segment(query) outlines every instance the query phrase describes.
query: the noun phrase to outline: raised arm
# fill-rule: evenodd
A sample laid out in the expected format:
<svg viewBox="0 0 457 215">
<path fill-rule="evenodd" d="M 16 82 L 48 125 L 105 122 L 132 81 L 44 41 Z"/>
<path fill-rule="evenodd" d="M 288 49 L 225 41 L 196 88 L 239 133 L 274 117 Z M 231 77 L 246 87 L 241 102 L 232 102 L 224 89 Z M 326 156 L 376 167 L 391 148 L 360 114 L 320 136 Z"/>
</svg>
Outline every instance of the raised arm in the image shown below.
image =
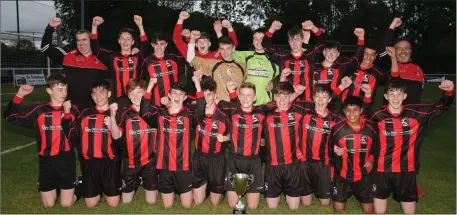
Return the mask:
<svg viewBox="0 0 457 215">
<path fill-rule="evenodd" d="M 307 50 L 304 52 L 308 55 L 314 55 L 318 53 L 320 53 L 321 49 L 323 49 L 323 43 L 325 43 L 325 37 L 322 29 L 321 29 L 314 25 L 314 24 L 311 20 L 307 20 L 302 23 L 302 30 L 310 32 L 308 36 L 304 34 L 304 42 L 307 42 L 305 41 L 307 38 L 305 37 L 310 37 L 312 33 L 316 38 L 314 49 Z"/>
<path fill-rule="evenodd" d="M 138 28 L 140 33 L 140 53 L 141 55 L 144 59 L 153 52 L 151 45 L 149 42 L 143 26 L 142 17 L 138 15 L 134 15 L 134 21 Z"/>
<path fill-rule="evenodd" d="M 157 115 L 158 107 L 153 104 L 151 100 L 152 93 L 151 95 L 152 90 L 157 82 L 157 78 L 150 78 L 146 92 L 144 96 L 141 100 L 140 107 L 139 115 L 143 118 L 148 125 L 152 127 L 157 128 Z"/>
<path fill-rule="evenodd" d="M 67 54 L 66 51 L 59 47 L 53 45 L 52 42 L 52 37 L 55 30 L 62 22 L 60 18 L 56 17 L 52 17 L 45 30 L 45 32 L 42 38 L 41 45 L 41 52 L 43 52 L 46 56 L 51 58 L 55 63 L 62 64 L 65 56 Z"/>
<path fill-rule="evenodd" d="M 72 125 L 76 119 L 79 115 L 79 113 L 77 109 L 75 107 L 73 113 L 72 112 L 72 107 L 71 102 L 70 100 L 63 102 L 64 112 L 64 117 L 62 118 L 61 125 L 65 135 L 68 136 L 70 130 Z"/>
<path fill-rule="evenodd" d="M 175 44 L 175 45 L 181 54 L 182 56 L 186 57 L 187 55 L 187 51 L 188 47 L 184 40 L 183 39 L 181 33 L 183 29 L 183 24 L 184 20 L 188 19 L 190 16 L 189 12 L 185 11 L 181 11 L 179 15 L 179 17 L 174 29 L 173 34 L 173 40 Z"/>
<path fill-rule="evenodd" d="M 384 36 L 382 40 L 382 43 L 380 48 L 378 51 L 378 62 L 377 64 L 380 69 L 384 71 L 390 71 L 391 67 L 391 56 L 390 58 L 386 49 L 388 47 L 392 46 L 393 44 L 393 39 L 395 31 L 395 29 L 401 26 L 402 22 L 401 18 L 395 17 L 392 21 Z"/>
<path fill-rule="evenodd" d="M 236 34 L 232 25 L 231 22 L 225 19 L 226 20 L 223 20 L 221 24 L 222 24 L 222 27 L 227 29 L 228 33 L 228 35 L 232 40 L 235 47 L 238 46 L 238 42 Z M 218 38 L 220 38 L 219 36 L 218 34 Z"/>
<path fill-rule="evenodd" d="M 197 39 L 200 38 L 201 32 L 197 30 L 193 30 L 190 34 L 190 40 L 188 44 L 187 51 L 186 59 L 190 64 L 195 57 L 195 44 Z"/>
<path fill-rule="evenodd" d="M 29 85 L 21 85 L 16 95 L 9 103 L 3 113 L 3 117 L 9 122 L 15 124 L 25 127 L 30 128 L 32 128 L 36 119 L 35 111 L 38 106 L 37 106 L 33 108 L 25 114 L 24 114 L 19 111 L 20 107 L 20 105 L 22 102 L 25 96 L 26 96 L 33 92 L 34 87 Z"/>
<path fill-rule="evenodd" d="M 107 65 L 108 67 L 109 63 L 109 56 L 112 51 L 100 48 L 98 38 L 98 26 L 102 24 L 104 21 L 103 17 L 95 16 L 93 19 L 91 32 L 90 41 L 91 49 L 93 54 L 97 56 L 97 58 L 101 60 L 103 64 Z"/>
<path fill-rule="evenodd" d="M 405 108 L 412 107 L 416 107 L 413 109 L 419 110 L 421 114 L 425 116 L 424 120 L 421 122 L 425 123 L 429 123 L 431 122 L 440 116 L 443 112 L 448 110 L 452 103 L 454 98 L 454 83 L 450 80 L 443 80 L 439 86 L 440 89 L 443 90 L 443 94 L 439 101 L 437 103 L 431 104 L 418 104 L 406 105 Z"/>
</svg>

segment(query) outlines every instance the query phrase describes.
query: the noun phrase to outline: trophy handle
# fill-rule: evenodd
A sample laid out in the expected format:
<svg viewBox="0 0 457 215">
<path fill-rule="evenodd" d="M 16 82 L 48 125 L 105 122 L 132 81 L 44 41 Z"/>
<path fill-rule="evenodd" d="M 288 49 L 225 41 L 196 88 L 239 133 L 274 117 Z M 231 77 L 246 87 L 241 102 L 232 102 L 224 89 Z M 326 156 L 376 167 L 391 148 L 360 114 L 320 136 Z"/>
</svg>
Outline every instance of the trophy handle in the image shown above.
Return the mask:
<svg viewBox="0 0 457 215">
<path fill-rule="evenodd" d="M 254 175 L 252 174 L 250 175 L 249 175 L 248 179 L 248 183 L 247 188 L 249 188 L 249 187 L 254 181 Z"/>
<path fill-rule="evenodd" d="M 234 177 L 232 173 L 230 172 L 228 172 L 227 179 L 227 180 L 232 186 L 233 188 L 234 186 L 234 180 L 233 182 Z"/>
</svg>

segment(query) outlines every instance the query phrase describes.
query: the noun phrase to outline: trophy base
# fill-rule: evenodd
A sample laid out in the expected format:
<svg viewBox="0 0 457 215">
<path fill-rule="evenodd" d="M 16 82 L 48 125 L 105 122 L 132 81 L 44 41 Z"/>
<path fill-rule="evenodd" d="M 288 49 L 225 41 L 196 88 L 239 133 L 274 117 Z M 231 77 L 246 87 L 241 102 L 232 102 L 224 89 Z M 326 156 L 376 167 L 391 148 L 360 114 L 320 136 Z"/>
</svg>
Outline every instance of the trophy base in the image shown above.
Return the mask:
<svg viewBox="0 0 457 215">
<path fill-rule="evenodd" d="M 247 214 L 245 209 L 243 210 L 233 209 L 233 214 Z"/>
</svg>

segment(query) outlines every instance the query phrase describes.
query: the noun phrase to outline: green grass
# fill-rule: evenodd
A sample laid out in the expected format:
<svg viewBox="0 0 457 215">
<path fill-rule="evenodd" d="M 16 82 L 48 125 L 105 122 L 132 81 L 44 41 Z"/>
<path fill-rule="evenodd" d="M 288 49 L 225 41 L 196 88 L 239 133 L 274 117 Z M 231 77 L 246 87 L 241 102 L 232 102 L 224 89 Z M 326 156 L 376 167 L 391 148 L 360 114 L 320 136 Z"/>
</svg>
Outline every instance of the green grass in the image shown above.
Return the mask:
<svg viewBox="0 0 457 215">
<path fill-rule="evenodd" d="M 156 205 L 149 205 L 145 202 L 144 191 L 140 188 L 133 202 L 127 206 L 122 204 L 116 208 L 110 208 L 103 202 L 93 209 L 86 209 L 83 201 L 78 201 L 73 207 L 66 209 L 58 205 L 50 209 L 43 208 L 41 204 L 40 195 L 37 191 L 36 183 L 38 174 L 38 157 L 34 145 L 26 148 L 1 156 L 1 213 L 135 213 L 191 213 L 196 214 L 231 213 L 226 200 L 221 205 L 214 207 L 207 201 L 201 206 L 186 209 L 181 206 L 177 197 L 174 208 L 164 210 L 160 197 Z M 421 151 L 421 170 L 417 180 L 427 195 L 420 198 L 417 208 L 417 213 L 456 213 L 456 170 L 455 149 L 456 112 L 454 103 L 449 112 L 445 113 L 431 125 L 427 127 Z M 9 124 L 2 119 L 1 150 L 4 151 L 10 148 L 30 143 L 34 141 L 33 131 Z M 333 213 L 332 207 L 321 207 L 315 199 L 313 206 L 307 207 L 302 206 L 296 211 L 289 211 L 284 201 L 281 202 L 279 208 L 273 211 L 267 208 L 263 196 L 258 210 L 249 210 L 248 213 L 267 213 L 271 214 L 300 213 Z M 423 97 L 423 101 L 437 101 L 441 95 L 436 84 L 427 84 Z M 36 103 L 36 101 L 46 101 L 46 94 L 42 93 L 45 89 L 39 88 L 25 100 L 29 103 Z M 362 213 L 356 198 L 351 198 L 347 203 L 346 213 Z M 14 96 L 15 89 L 10 86 L 2 86 L 2 105 Z M 400 205 L 390 198 L 387 213 L 401 213 Z M 376 104 L 380 104 L 381 95 L 378 94 Z M 12 94 L 4 94 L 8 91 Z"/>
</svg>

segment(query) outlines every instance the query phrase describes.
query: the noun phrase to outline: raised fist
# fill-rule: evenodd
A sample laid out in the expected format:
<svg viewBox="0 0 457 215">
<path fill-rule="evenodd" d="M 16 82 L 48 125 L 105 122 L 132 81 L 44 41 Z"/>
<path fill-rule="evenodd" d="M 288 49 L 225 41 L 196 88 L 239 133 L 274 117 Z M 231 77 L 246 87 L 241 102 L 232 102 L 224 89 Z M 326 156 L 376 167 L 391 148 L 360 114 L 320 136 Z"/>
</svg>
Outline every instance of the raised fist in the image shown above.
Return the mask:
<svg viewBox="0 0 457 215">
<path fill-rule="evenodd" d="M 302 94 L 304 91 L 306 87 L 303 85 L 294 85 L 293 88 L 294 86 L 294 91 L 299 94 Z"/>
<path fill-rule="evenodd" d="M 93 19 L 92 26 L 98 26 L 104 22 L 103 18 L 99 16 L 95 16 Z"/>
<path fill-rule="evenodd" d="M 135 47 L 133 48 L 132 49 L 131 54 L 134 55 L 140 52 L 141 51 L 137 48 Z"/>
<path fill-rule="evenodd" d="M 224 135 L 219 133 L 218 135 L 217 133 L 217 139 L 220 143 L 224 142 Z"/>
<path fill-rule="evenodd" d="M 266 91 L 270 91 L 273 90 L 273 86 L 274 88 L 273 83 L 271 80 L 266 87 L 265 89 Z"/>
<path fill-rule="evenodd" d="M 155 85 L 157 82 L 157 78 L 150 78 L 149 85 Z"/>
<path fill-rule="evenodd" d="M 33 92 L 34 87 L 30 85 L 21 85 L 16 95 L 17 96 L 22 98 L 28 95 Z"/>
<path fill-rule="evenodd" d="M 112 117 L 108 116 L 104 118 L 107 120 L 104 120 L 104 124 L 106 125 L 108 130 L 111 130 L 111 118 Z"/>
<path fill-rule="evenodd" d="M 202 78 L 203 74 L 201 71 L 202 70 L 198 70 L 194 71 L 192 78 L 192 81 L 195 82 L 200 82 Z"/>
<path fill-rule="evenodd" d="M 341 148 L 336 145 L 334 147 L 334 153 L 338 155 L 339 156 L 341 156 L 345 150 L 345 148 Z"/>
<path fill-rule="evenodd" d="M 188 11 L 182 11 L 181 13 L 180 11 L 179 18 L 181 20 L 185 20 L 189 18 L 190 16 L 190 15 Z"/>
<path fill-rule="evenodd" d="M 138 15 L 134 15 L 134 21 L 137 26 L 143 26 L 142 19 L 142 17 Z"/>
<path fill-rule="evenodd" d="M 372 94 L 372 90 L 370 85 L 368 84 L 363 84 L 361 85 L 361 89 L 365 94 L 365 96 L 370 97 Z"/>
<path fill-rule="evenodd" d="M 363 28 L 355 28 L 354 32 L 355 36 L 356 36 L 360 39 L 363 39 L 365 35 L 365 32 Z"/>
<path fill-rule="evenodd" d="M 307 30 L 302 30 L 304 36 L 303 39 L 303 43 L 308 44 L 309 41 L 311 37 L 311 31 Z"/>
<path fill-rule="evenodd" d="M 67 100 L 69 101 L 65 101 L 63 104 L 64 109 L 64 113 L 70 113 L 71 107 L 72 107 L 71 102 L 71 100 Z"/>
<path fill-rule="evenodd" d="M 395 58 L 396 56 L 396 51 L 394 47 L 386 47 L 386 51 L 388 55 L 392 58 Z"/>
<path fill-rule="evenodd" d="M 62 22 L 60 18 L 58 17 L 51 17 L 51 18 L 48 25 L 54 28 L 55 28 L 61 24 Z"/>
<path fill-rule="evenodd" d="M 227 88 L 230 93 L 235 91 L 237 87 L 237 83 L 233 80 L 231 80 L 227 82 Z"/>
<path fill-rule="evenodd" d="M 221 32 L 222 30 L 222 24 L 220 20 L 216 20 L 218 21 L 215 21 L 213 25 L 215 33 L 216 32 Z"/>
<path fill-rule="evenodd" d="M 194 41 L 200 38 L 201 34 L 200 31 L 196 30 L 192 30 L 192 32 L 190 34 L 190 38 L 193 42 Z"/>
<path fill-rule="evenodd" d="M 113 103 L 109 106 L 110 110 L 110 113 L 111 117 L 115 117 L 118 110 L 118 105 L 117 103 Z"/>
<path fill-rule="evenodd" d="M 186 38 L 191 36 L 191 33 L 189 29 L 183 29 L 181 33 L 181 36 L 186 37 Z"/>
<path fill-rule="evenodd" d="M 282 26 L 282 23 L 280 21 L 276 21 L 277 20 L 273 21 L 273 22 L 270 27 L 270 30 L 275 31 L 280 30 Z"/>
<path fill-rule="evenodd" d="M 165 96 L 161 98 L 161 103 L 162 105 L 167 106 L 170 104 L 170 99 L 167 97 Z"/>
<path fill-rule="evenodd" d="M 394 29 L 398 27 L 402 24 L 402 22 L 401 18 L 395 17 L 397 18 L 394 18 L 390 26 L 391 29 Z"/>
<path fill-rule="evenodd" d="M 341 80 L 341 84 L 345 90 L 347 88 L 352 84 L 352 79 L 348 76 L 346 76 Z"/>
<path fill-rule="evenodd" d="M 281 76 L 286 77 L 288 77 L 292 72 L 290 68 L 284 68 L 281 73 Z"/>
<path fill-rule="evenodd" d="M 309 31 L 313 29 L 314 25 L 312 21 L 308 20 L 307 20 L 303 22 L 302 23 L 302 28 L 303 30 L 307 30 Z"/>
<path fill-rule="evenodd" d="M 444 91 L 453 91 L 454 89 L 454 83 L 450 80 L 443 80 L 439 86 L 440 89 Z"/>
<path fill-rule="evenodd" d="M 232 28 L 232 26 L 231 22 L 225 19 L 222 21 L 222 27 L 226 28 L 229 29 L 227 28 Z"/>
</svg>

